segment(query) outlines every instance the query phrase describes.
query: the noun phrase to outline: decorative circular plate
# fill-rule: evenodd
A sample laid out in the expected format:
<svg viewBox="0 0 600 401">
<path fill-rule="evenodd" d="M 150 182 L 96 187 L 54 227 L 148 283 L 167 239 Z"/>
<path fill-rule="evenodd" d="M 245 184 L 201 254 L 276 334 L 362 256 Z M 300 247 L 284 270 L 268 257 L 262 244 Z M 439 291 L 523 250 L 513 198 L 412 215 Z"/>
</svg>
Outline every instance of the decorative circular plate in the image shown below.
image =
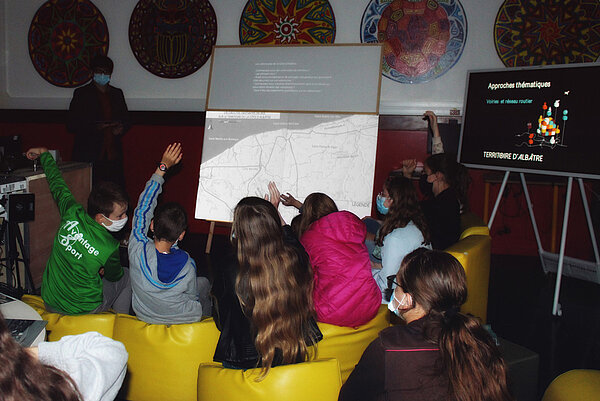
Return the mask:
<svg viewBox="0 0 600 401">
<path fill-rule="evenodd" d="M 401 83 L 420 83 L 432 80 L 442 75 L 455 65 L 459 59 L 465 46 L 467 34 L 467 20 L 462 6 L 458 0 L 437 1 L 433 0 L 371 0 L 363 15 L 361 26 L 361 43 L 384 43 L 382 71 L 384 76 Z"/>
<path fill-rule="evenodd" d="M 335 19 L 332 8 L 327 0 L 249 0 L 244 8 L 240 21 L 239 35 L 241 44 L 322 44 L 333 43 L 335 38 Z"/>
<path fill-rule="evenodd" d="M 103 16 L 97 8 L 89 0 L 49 0 L 38 9 L 31 23 L 28 36 L 28 44 L 29 52 L 34 68 L 47 82 L 60 87 L 77 87 L 88 81 L 91 77 L 92 73 L 89 67 L 90 60 L 97 55 L 106 55 L 108 51 L 109 40 L 107 24 Z"/>
<path fill-rule="evenodd" d="M 539 0 L 534 2 L 526 0 L 506 0 L 499 9 L 495 22 L 494 37 L 497 53 L 504 64 L 509 67 L 592 62 L 596 61 L 600 55 L 600 0 Z"/>
<path fill-rule="evenodd" d="M 153 74 L 163 78 L 180 78 L 192 74 L 204 65 L 210 56 L 217 37 L 217 22 L 214 10 L 208 0 L 140 0 L 133 10 L 129 26 L 129 40 L 131 48 L 138 62 L 147 70 Z"/>
</svg>

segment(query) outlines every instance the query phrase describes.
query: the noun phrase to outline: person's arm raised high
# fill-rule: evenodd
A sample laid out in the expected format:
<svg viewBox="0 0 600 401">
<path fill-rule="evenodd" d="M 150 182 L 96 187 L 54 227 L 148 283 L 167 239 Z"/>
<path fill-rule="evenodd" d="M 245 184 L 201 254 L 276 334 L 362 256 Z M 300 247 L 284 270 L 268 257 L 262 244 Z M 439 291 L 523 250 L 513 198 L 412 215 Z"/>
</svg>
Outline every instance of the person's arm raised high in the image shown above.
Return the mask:
<svg viewBox="0 0 600 401">
<path fill-rule="evenodd" d="M 164 176 L 168 169 L 180 162 L 183 156 L 181 143 L 174 143 L 167 146 L 162 156 L 160 163 L 147 183 L 144 190 L 140 195 L 137 206 L 134 212 L 131 239 L 133 241 L 144 241 L 148 238 L 146 235 L 150 226 L 150 223 L 153 217 L 154 210 L 157 204 L 158 195 L 162 192 L 162 185 L 164 182 Z"/>
</svg>

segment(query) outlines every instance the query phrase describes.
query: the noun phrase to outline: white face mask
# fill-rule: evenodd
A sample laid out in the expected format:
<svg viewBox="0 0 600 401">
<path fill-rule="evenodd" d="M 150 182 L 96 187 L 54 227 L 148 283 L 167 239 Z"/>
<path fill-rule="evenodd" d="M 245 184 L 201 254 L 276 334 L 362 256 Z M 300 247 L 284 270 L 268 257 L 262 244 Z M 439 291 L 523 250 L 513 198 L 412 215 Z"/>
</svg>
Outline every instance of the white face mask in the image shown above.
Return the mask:
<svg viewBox="0 0 600 401">
<path fill-rule="evenodd" d="M 404 294 L 402 299 L 398 301 L 398 300 L 395 296 L 395 291 L 393 292 L 393 296 L 392 298 L 388 304 L 388 309 L 392 312 L 398 316 L 402 318 L 402 315 L 400 314 L 399 307 L 401 306 L 405 299 L 407 294 L 406 293 Z M 393 302 L 395 299 L 398 303 L 398 304 L 394 309 L 393 305 Z"/>
<path fill-rule="evenodd" d="M 101 223 L 108 231 L 113 232 L 117 232 L 121 230 L 126 224 L 128 220 L 128 216 L 126 216 L 122 219 L 118 220 L 112 220 L 106 216 L 102 215 L 104 218 L 111 222 L 111 225 L 105 225 L 104 222 Z"/>
</svg>

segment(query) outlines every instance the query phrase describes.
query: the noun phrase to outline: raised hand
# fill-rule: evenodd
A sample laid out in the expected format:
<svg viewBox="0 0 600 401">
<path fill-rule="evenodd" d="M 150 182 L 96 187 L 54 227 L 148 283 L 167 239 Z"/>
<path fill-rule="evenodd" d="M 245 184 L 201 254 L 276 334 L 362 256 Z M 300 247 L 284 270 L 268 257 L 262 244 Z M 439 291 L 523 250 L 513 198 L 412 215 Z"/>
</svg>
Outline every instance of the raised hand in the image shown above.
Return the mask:
<svg viewBox="0 0 600 401">
<path fill-rule="evenodd" d="M 37 147 L 35 148 L 30 148 L 25 154 L 27 158 L 31 160 L 35 160 L 43 153 L 47 151 L 48 151 L 48 149 L 44 147 Z"/>
<path fill-rule="evenodd" d="M 428 119 L 433 133 L 434 138 L 435 137 L 439 137 L 440 135 L 436 114 L 432 111 L 429 110 L 425 112 L 423 116 Z"/>
<path fill-rule="evenodd" d="M 281 203 L 285 206 L 292 206 L 298 209 L 300 209 L 301 208 L 303 204 L 292 196 L 289 192 L 285 194 L 281 194 L 280 197 Z"/>
<path fill-rule="evenodd" d="M 183 156 L 181 143 L 175 143 L 168 145 L 161 159 L 161 163 L 165 164 L 167 168 L 169 168 L 179 163 Z"/>
<path fill-rule="evenodd" d="M 275 183 L 273 182 L 269 182 L 268 187 L 269 193 L 265 195 L 264 199 L 270 202 L 277 209 L 279 205 L 281 199 L 281 195 Z"/>
<path fill-rule="evenodd" d="M 404 177 L 410 178 L 416 168 L 417 164 L 417 160 L 415 159 L 407 159 L 402 161 L 402 172 Z"/>
</svg>

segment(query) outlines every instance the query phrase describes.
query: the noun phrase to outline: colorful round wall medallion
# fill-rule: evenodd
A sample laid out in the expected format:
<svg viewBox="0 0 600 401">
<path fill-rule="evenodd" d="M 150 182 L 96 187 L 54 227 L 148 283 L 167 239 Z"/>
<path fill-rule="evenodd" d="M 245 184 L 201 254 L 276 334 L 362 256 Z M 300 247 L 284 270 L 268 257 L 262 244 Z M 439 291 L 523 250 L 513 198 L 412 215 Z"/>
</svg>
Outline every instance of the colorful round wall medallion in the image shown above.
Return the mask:
<svg viewBox="0 0 600 401">
<path fill-rule="evenodd" d="M 323 44 L 334 43 L 335 35 L 335 19 L 332 8 L 327 0 L 249 0 L 244 8 L 240 21 L 239 33 L 241 45 L 252 44 Z"/>
<path fill-rule="evenodd" d="M 506 0 L 499 9 L 495 22 L 494 37 L 497 53 L 504 64 L 508 67 L 591 62 L 597 61 L 600 56 L 600 0 L 540 0 L 536 1 L 518 0 Z"/>
<path fill-rule="evenodd" d="M 31 23 L 28 36 L 28 44 L 29 52 L 34 68 L 47 82 L 60 87 L 77 87 L 88 81 L 91 77 L 92 73 L 89 67 L 90 60 L 97 55 L 106 55 L 108 51 L 109 39 L 107 24 L 103 16 L 93 3 L 87 0 L 49 0 L 38 9 Z"/>
<path fill-rule="evenodd" d="M 455 65 L 462 54 L 467 39 L 467 20 L 462 6 L 458 0 L 371 0 L 363 15 L 361 26 L 361 43 L 383 43 L 383 57 L 382 72 L 384 76 L 401 83 L 419 83 L 429 81 L 442 75 Z"/>
<path fill-rule="evenodd" d="M 129 30 L 129 40 L 131 48 L 137 60 L 144 68 L 153 74 L 163 78 L 180 78 L 192 74 L 204 65 L 210 56 L 217 37 L 217 24 L 216 15 L 213 8 L 208 0 L 140 0 L 135 7 L 130 19 Z"/>
</svg>

